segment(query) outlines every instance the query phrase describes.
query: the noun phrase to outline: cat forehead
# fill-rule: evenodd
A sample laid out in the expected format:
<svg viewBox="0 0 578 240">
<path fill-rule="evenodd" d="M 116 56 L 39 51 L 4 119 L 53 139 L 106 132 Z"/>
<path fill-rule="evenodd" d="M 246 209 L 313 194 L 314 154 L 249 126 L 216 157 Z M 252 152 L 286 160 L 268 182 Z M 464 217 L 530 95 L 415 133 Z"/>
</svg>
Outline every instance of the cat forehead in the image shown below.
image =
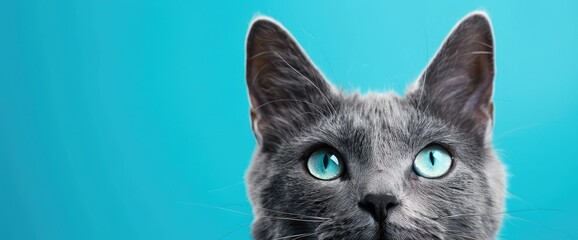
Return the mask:
<svg viewBox="0 0 578 240">
<path fill-rule="evenodd" d="M 342 95 L 339 114 L 337 114 L 338 121 L 328 119 L 315 127 L 328 127 L 330 131 L 334 130 L 341 136 L 361 135 L 376 140 L 382 140 L 406 142 L 412 142 L 418 144 L 432 140 L 433 136 L 443 137 L 456 131 L 447 125 L 447 123 L 440 119 L 417 109 L 410 99 L 399 95 L 395 92 L 377 93 L 370 92 L 366 94 L 355 93 Z"/>
<path fill-rule="evenodd" d="M 366 125 L 370 122 L 377 123 L 390 120 L 394 120 L 397 122 L 401 122 L 405 120 L 410 120 L 411 117 L 417 114 L 417 110 L 413 106 L 408 99 L 400 96 L 396 92 L 377 93 L 371 92 L 364 94 L 355 93 L 353 94 L 346 94 L 342 103 L 343 113 L 350 116 L 354 122 L 355 125 L 359 124 Z"/>
</svg>

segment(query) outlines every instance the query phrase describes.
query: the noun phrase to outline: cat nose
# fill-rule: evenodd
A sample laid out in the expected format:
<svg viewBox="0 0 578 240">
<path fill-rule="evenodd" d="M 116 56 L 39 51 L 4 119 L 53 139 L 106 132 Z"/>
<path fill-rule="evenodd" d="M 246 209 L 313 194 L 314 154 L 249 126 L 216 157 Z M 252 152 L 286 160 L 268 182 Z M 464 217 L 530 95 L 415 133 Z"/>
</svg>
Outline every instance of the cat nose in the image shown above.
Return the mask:
<svg viewBox="0 0 578 240">
<path fill-rule="evenodd" d="M 374 219 L 374 220 L 378 222 L 382 222 L 386 219 L 388 210 L 393 207 L 399 204 L 398 200 L 395 196 L 388 194 L 368 194 L 359 202 L 359 206 L 364 210 L 370 213 Z"/>
</svg>

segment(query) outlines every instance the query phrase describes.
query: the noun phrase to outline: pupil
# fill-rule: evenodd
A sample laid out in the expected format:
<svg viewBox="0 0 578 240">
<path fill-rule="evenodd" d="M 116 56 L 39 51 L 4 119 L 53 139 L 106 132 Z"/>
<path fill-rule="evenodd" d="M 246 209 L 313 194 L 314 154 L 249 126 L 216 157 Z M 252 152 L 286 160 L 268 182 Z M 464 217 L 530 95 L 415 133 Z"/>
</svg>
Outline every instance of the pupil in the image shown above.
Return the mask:
<svg viewBox="0 0 578 240">
<path fill-rule="evenodd" d="M 432 165 L 432 166 L 435 165 L 435 159 L 433 153 L 433 151 L 430 151 L 429 154 L 429 158 Z"/>
<path fill-rule="evenodd" d="M 328 154 L 324 154 L 323 161 L 324 170 L 325 169 L 327 169 L 329 162 L 329 158 Z"/>
</svg>

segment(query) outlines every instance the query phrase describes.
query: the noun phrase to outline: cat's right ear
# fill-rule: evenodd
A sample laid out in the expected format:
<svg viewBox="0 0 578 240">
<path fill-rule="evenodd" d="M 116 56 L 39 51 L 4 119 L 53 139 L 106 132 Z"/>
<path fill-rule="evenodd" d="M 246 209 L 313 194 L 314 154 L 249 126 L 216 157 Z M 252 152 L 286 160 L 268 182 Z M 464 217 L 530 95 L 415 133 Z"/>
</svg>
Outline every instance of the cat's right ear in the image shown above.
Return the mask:
<svg viewBox="0 0 578 240">
<path fill-rule="evenodd" d="M 291 35 L 277 22 L 269 18 L 259 17 L 252 22 L 248 33 L 246 45 L 246 80 L 251 106 L 251 117 L 252 127 L 258 142 L 262 145 L 272 144 L 303 126 L 310 123 L 335 111 L 334 100 L 334 88 L 325 79 Z"/>
<path fill-rule="evenodd" d="M 460 21 L 448 36 L 438 52 L 418 80 L 407 93 L 408 98 L 413 99 L 419 109 L 435 113 L 440 117 L 447 119 L 451 122 L 470 130 L 489 140 L 491 136 L 491 131 L 493 124 L 493 84 L 495 71 L 494 64 L 494 44 L 491 24 L 488 16 L 482 12 L 473 12 Z"/>
</svg>

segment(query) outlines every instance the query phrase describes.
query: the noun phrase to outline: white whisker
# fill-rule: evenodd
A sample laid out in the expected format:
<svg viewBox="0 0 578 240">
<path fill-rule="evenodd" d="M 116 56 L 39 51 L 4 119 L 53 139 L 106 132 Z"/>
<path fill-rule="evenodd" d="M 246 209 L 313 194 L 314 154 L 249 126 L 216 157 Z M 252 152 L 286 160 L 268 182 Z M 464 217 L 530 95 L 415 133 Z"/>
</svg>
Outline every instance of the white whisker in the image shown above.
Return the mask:
<svg viewBox="0 0 578 240">
<path fill-rule="evenodd" d="M 315 235 L 317 233 L 301 233 L 303 234 L 298 234 L 286 236 L 284 237 L 274 238 L 274 240 L 289 239 L 293 238 L 294 240 L 297 239 L 304 237 Z M 296 237 L 298 238 L 295 238 Z"/>
<path fill-rule="evenodd" d="M 333 113 L 337 111 L 327 96 L 323 93 L 319 87 L 315 84 L 311 80 L 296 69 L 285 60 L 279 53 L 275 52 L 276 56 L 280 58 L 284 63 L 297 73 L 304 78 L 319 91 L 319 92 L 331 107 L 333 109 Z"/>
</svg>

